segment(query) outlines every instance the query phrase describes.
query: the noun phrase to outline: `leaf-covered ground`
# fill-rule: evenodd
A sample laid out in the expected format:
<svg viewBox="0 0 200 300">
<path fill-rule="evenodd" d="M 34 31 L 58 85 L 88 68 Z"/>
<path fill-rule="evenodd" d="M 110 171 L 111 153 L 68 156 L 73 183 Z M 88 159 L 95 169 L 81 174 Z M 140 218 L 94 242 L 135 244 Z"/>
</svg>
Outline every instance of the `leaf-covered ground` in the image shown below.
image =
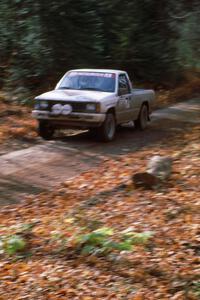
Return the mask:
<svg viewBox="0 0 200 300">
<path fill-rule="evenodd" d="M 176 300 L 199 299 L 200 295 L 200 219 L 199 214 L 200 204 L 199 169 L 200 161 L 199 148 L 200 126 L 191 126 L 173 135 L 164 143 L 159 142 L 131 154 L 124 155 L 116 160 L 106 160 L 98 167 L 64 183 L 58 190 L 51 194 L 43 194 L 23 200 L 20 204 L 1 208 L 0 216 L 1 224 L 1 235 L 15 234 L 21 224 L 33 224 L 31 231 L 23 237 L 27 240 L 27 248 L 25 253 L 11 256 L 2 252 L 0 266 L 0 300 L 29 299 L 33 300 L 48 299 L 81 299 L 85 300 L 98 299 L 165 300 L 169 299 Z M 108 255 L 82 255 L 72 247 L 60 247 L 59 240 L 52 239 L 54 235 L 70 238 L 77 229 L 86 228 L 106 227 L 111 228 L 117 233 L 127 229 L 138 232 L 152 231 L 153 235 L 148 244 L 135 246 L 132 251 L 113 252 Z M 158 189 L 150 190 L 135 189 L 132 184 L 131 179 L 132 174 L 143 171 L 149 158 L 156 154 L 173 156 L 173 173 L 171 179 Z"/>
<path fill-rule="evenodd" d="M 0 154 L 3 154 L 9 151 L 15 150 L 28 147 L 33 143 L 37 143 L 36 122 L 31 117 L 31 109 L 24 106 L 9 103 L 5 101 L 4 97 L 0 95 Z"/>
</svg>

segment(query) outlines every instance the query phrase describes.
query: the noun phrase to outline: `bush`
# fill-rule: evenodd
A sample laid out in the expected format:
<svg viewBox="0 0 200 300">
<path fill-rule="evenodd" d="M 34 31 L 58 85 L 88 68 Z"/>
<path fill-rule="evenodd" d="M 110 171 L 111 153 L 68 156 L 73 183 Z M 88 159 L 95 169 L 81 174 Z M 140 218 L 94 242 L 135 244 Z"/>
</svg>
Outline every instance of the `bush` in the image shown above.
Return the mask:
<svg viewBox="0 0 200 300">
<path fill-rule="evenodd" d="M 129 231 L 128 230 L 116 233 L 114 231 L 112 228 L 104 227 L 94 230 L 85 230 L 85 228 L 78 228 L 74 234 L 68 238 L 64 237 L 67 235 L 58 233 L 54 234 L 54 241 L 57 240 L 59 245 L 61 246 L 61 250 L 65 250 L 68 248 L 73 248 L 73 250 L 84 255 L 105 255 L 111 252 L 116 251 L 120 252 L 123 251 L 132 251 L 135 245 L 146 245 L 151 237 L 153 233 L 149 232 L 137 233 Z"/>
<path fill-rule="evenodd" d="M 26 249 L 27 244 L 25 240 L 21 236 L 17 235 L 12 235 L 10 236 L 4 236 L 0 241 L 0 247 L 1 253 L 5 253 L 9 255 L 13 255 L 17 253 L 22 252 Z"/>
<path fill-rule="evenodd" d="M 10 256 L 12 256 L 16 254 L 23 254 L 26 252 L 30 245 L 29 246 L 30 239 L 32 236 L 32 230 L 35 225 L 34 223 L 26 224 L 22 224 L 11 226 L 6 228 L 2 227 L 3 232 L 5 233 L 1 235 L 0 240 L 0 254 L 6 254 Z"/>
</svg>

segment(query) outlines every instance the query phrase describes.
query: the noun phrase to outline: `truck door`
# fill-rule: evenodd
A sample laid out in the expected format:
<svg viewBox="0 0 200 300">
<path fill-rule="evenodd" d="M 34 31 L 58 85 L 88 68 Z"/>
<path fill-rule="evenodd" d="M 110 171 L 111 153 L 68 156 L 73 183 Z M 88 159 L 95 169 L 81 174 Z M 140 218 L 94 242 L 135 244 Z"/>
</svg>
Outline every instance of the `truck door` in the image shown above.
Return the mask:
<svg viewBox="0 0 200 300">
<path fill-rule="evenodd" d="M 128 80 L 125 74 L 123 73 L 124 74 L 119 74 L 118 83 L 118 101 L 116 109 L 117 121 L 119 123 L 127 122 L 131 120 L 131 110 L 132 95 Z"/>
</svg>

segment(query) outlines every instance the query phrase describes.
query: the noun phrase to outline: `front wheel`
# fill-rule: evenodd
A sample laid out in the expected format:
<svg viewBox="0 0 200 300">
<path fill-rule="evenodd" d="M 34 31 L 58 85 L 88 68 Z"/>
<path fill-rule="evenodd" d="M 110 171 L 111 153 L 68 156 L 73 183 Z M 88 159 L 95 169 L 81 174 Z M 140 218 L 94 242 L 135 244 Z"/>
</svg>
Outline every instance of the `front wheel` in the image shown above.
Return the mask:
<svg viewBox="0 0 200 300">
<path fill-rule="evenodd" d="M 50 140 L 53 136 L 55 130 L 54 129 L 48 122 L 40 121 L 39 122 L 38 127 L 38 131 L 39 137 L 40 135 L 43 139 L 47 140 Z"/>
<path fill-rule="evenodd" d="M 148 112 L 148 108 L 146 104 L 143 104 L 142 106 L 138 117 L 137 120 L 134 121 L 134 124 L 137 129 L 144 130 L 147 126 L 149 118 Z"/>
<path fill-rule="evenodd" d="M 113 113 L 107 113 L 104 122 L 100 128 L 98 128 L 98 130 L 101 140 L 105 141 L 106 142 L 112 141 L 114 139 L 116 131 L 116 124 L 115 117 Z"/>
</svg>

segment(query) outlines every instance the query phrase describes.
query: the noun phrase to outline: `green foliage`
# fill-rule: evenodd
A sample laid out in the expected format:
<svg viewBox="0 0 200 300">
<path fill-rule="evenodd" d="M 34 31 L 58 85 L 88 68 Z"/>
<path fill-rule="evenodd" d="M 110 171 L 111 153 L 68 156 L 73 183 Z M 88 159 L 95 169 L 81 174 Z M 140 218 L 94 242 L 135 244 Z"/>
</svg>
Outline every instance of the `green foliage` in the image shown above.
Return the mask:
<svg viewBox="0 0 200 300">
<path fill-rule="evenodd" d="M 42 84 L 51 87 L 67 69 L 81 67 L 109 67 L 126 69 L 137 78 L 141 80 L 149 80 L 153 82 L 164 82 L 175 78 L 181 67 L 192 67 L 199 68 L 199 32 L 198 21 L 199 1 L 192 0 L 193 5 L 187 5 L 184 0 L 177 2 L 172 1 L 164 2 L 153 0 L 136 0 L 130 1 L 126 0 L 122 3 L 117 0 L 88 1 L 82 0 L 64 0 L 58 1 L 50 0 L 38 1 L 40 0 L 14 1 L 0 0 L 0 54 L 1 58 L 0 71 L 0 85 L 7 83 L 10 88 L 23 86 L 29 89 L 35 89 Z"/>
<path fill-rule="evenodd" d="M 55 241 L 59 242 L 60 250 L 65 250 L 68 248 L 72 248 L 77 251 L 84 255 L 91 255 L 89 254 L 98 255 L 105 255 L 111 252 L 115 251 L 119 252 L 124 251 L 132 251 L 134 245 L 145 245 L 150 241 L 148 240 L 152 237 L 152 233 L 148 232 L 140 233 L 124 232 L 120 232 L 116 233 L 112 228 L 103 227 L 95 230 L 90 230 L 87 228 L 74 228 L 73 233 L 69 238 L 65 238 L 65 233 L 54 233 L 52 241 Z"/>
<path fill-rule="evenodd" d="M 80 235 L 78 238 L 78 241 L 81 243 L 87 243 L 97 245 L 100 243 L 102 243 L 103 240 L 106 239 L 113 234 L 113 230 L 110 228 L 103 227 L 103 228 L 98 229 L 87 234 Z"/>
<path fill-rule="evenodd" d="M 89 227 L 86 226 L 82 227 L 76 224 L 72 223 L 71 224 L 66 231 L 53 231 L 51 236 L 50 242 L 58 246 L 58 251 L 65 251 L 69 249 L 84 255 L 106 255 L 114 251 L 118 252 L 125 251 L 132 251 L 135 245 L 140 245 L 145 246 L 149 241 L 153 234 L 152 232 L 135 233 L 130 229 L 125 230 L 121 232 L 115 232 L 112 228 L 106 227 L 101 227 L 97 229 L 93 230 Z M 12 226 L 8 228 L 2 228 L 6 233 L 0 237 L 0 254 L 7 254 L 11 256 L 17 254 L 26 254 L 26 251 L 29 245 L 29 240 L 32 234 L 32 230 L 36 224 L 34 223 L 27 224 L 20 224 Z M 89 225 L 91 222 L 89 220 Z"/>
<path fill-rule="evenodd" d="M 147 231 L 142 233 L 138 233 L 126 231 L 124 233 L 124 239 L 127 241 L 131 241 L 129 242 L 135 245 L 144 245 L 148 243 L 149 239 L 153 236 L 153 232 L 149 231 Z"/>
<path fill-rule="evenodd" d="M 13 255 L 17 253 L 22 252 L 25 250 L 27 245 L 26 242 L 21 236 L 17 235 L 10 235 L 12 236 L 5 237 L 1 239 L 0 244 L 0 248 L 1 252 L 5 253 L 9 255 Z"/>
<path fill-rule="evenodd" d="M 113 230 L 110 228 L 102 227 L 102 228 L 83 234 L 77 236 L 77 246 L 82 248 L 81 253 L 84 254 L 90 254 L 94 253 L 94 254 L 107 252 L 113 248 L 114 244 L 109 238 L 113 235 Z"/>
<path fill-rule="evenodd" d="M 197 24 L 197 19 L 199 19 L 199 15 L 197 12 L 193 14 L 188 16 L 184 22 L 184 23 L 179 24 L 180 39 L 177 42 L 178 54 L 180 62 L 181 63 L 183 64 L 185 68 L 192 68 L 198 70 L 200 69 L 200 38 L 199 40 L 200 32 L 200 28 Z"/>
<path fill-rule="evenodd" d="M 137 233 L 129 232 L 123 232 L 115 234 L 112 228 L 103 227 L 91 232 L 82 234 L 77 237 L 77 246 L 80 247 L 80 245 L 82 250 L 81 253 L 84 254 L 100 254 L 98 253 L 105 254 L 114 251 L 131 251 L 134 245 L 143 245 L 147 244 L 149 240 L 152 236 L 152 232 Z"/>
<path fill-rule="evenodd" d="M 11 227 L 3 227 L 3 225 L 1 229 L 5 232 L 1 235 L 0 240 L 0 254 L 7 254 L 11 256 L 17 254 L 29 255 L 31 254 L 26 252 L 29 245 L 29 240 L 32 235 L 32 230 L 36 224 L 35 222 L 31 223 L 22 223 L 10 226 Z"/>
<path fill-rule="evenodd" d="M 200 297 L 200 281 L 197 281 L 193 282 L 193 289 L 192 289 L 194 293 L 197 297 Z"/>
</svg>

